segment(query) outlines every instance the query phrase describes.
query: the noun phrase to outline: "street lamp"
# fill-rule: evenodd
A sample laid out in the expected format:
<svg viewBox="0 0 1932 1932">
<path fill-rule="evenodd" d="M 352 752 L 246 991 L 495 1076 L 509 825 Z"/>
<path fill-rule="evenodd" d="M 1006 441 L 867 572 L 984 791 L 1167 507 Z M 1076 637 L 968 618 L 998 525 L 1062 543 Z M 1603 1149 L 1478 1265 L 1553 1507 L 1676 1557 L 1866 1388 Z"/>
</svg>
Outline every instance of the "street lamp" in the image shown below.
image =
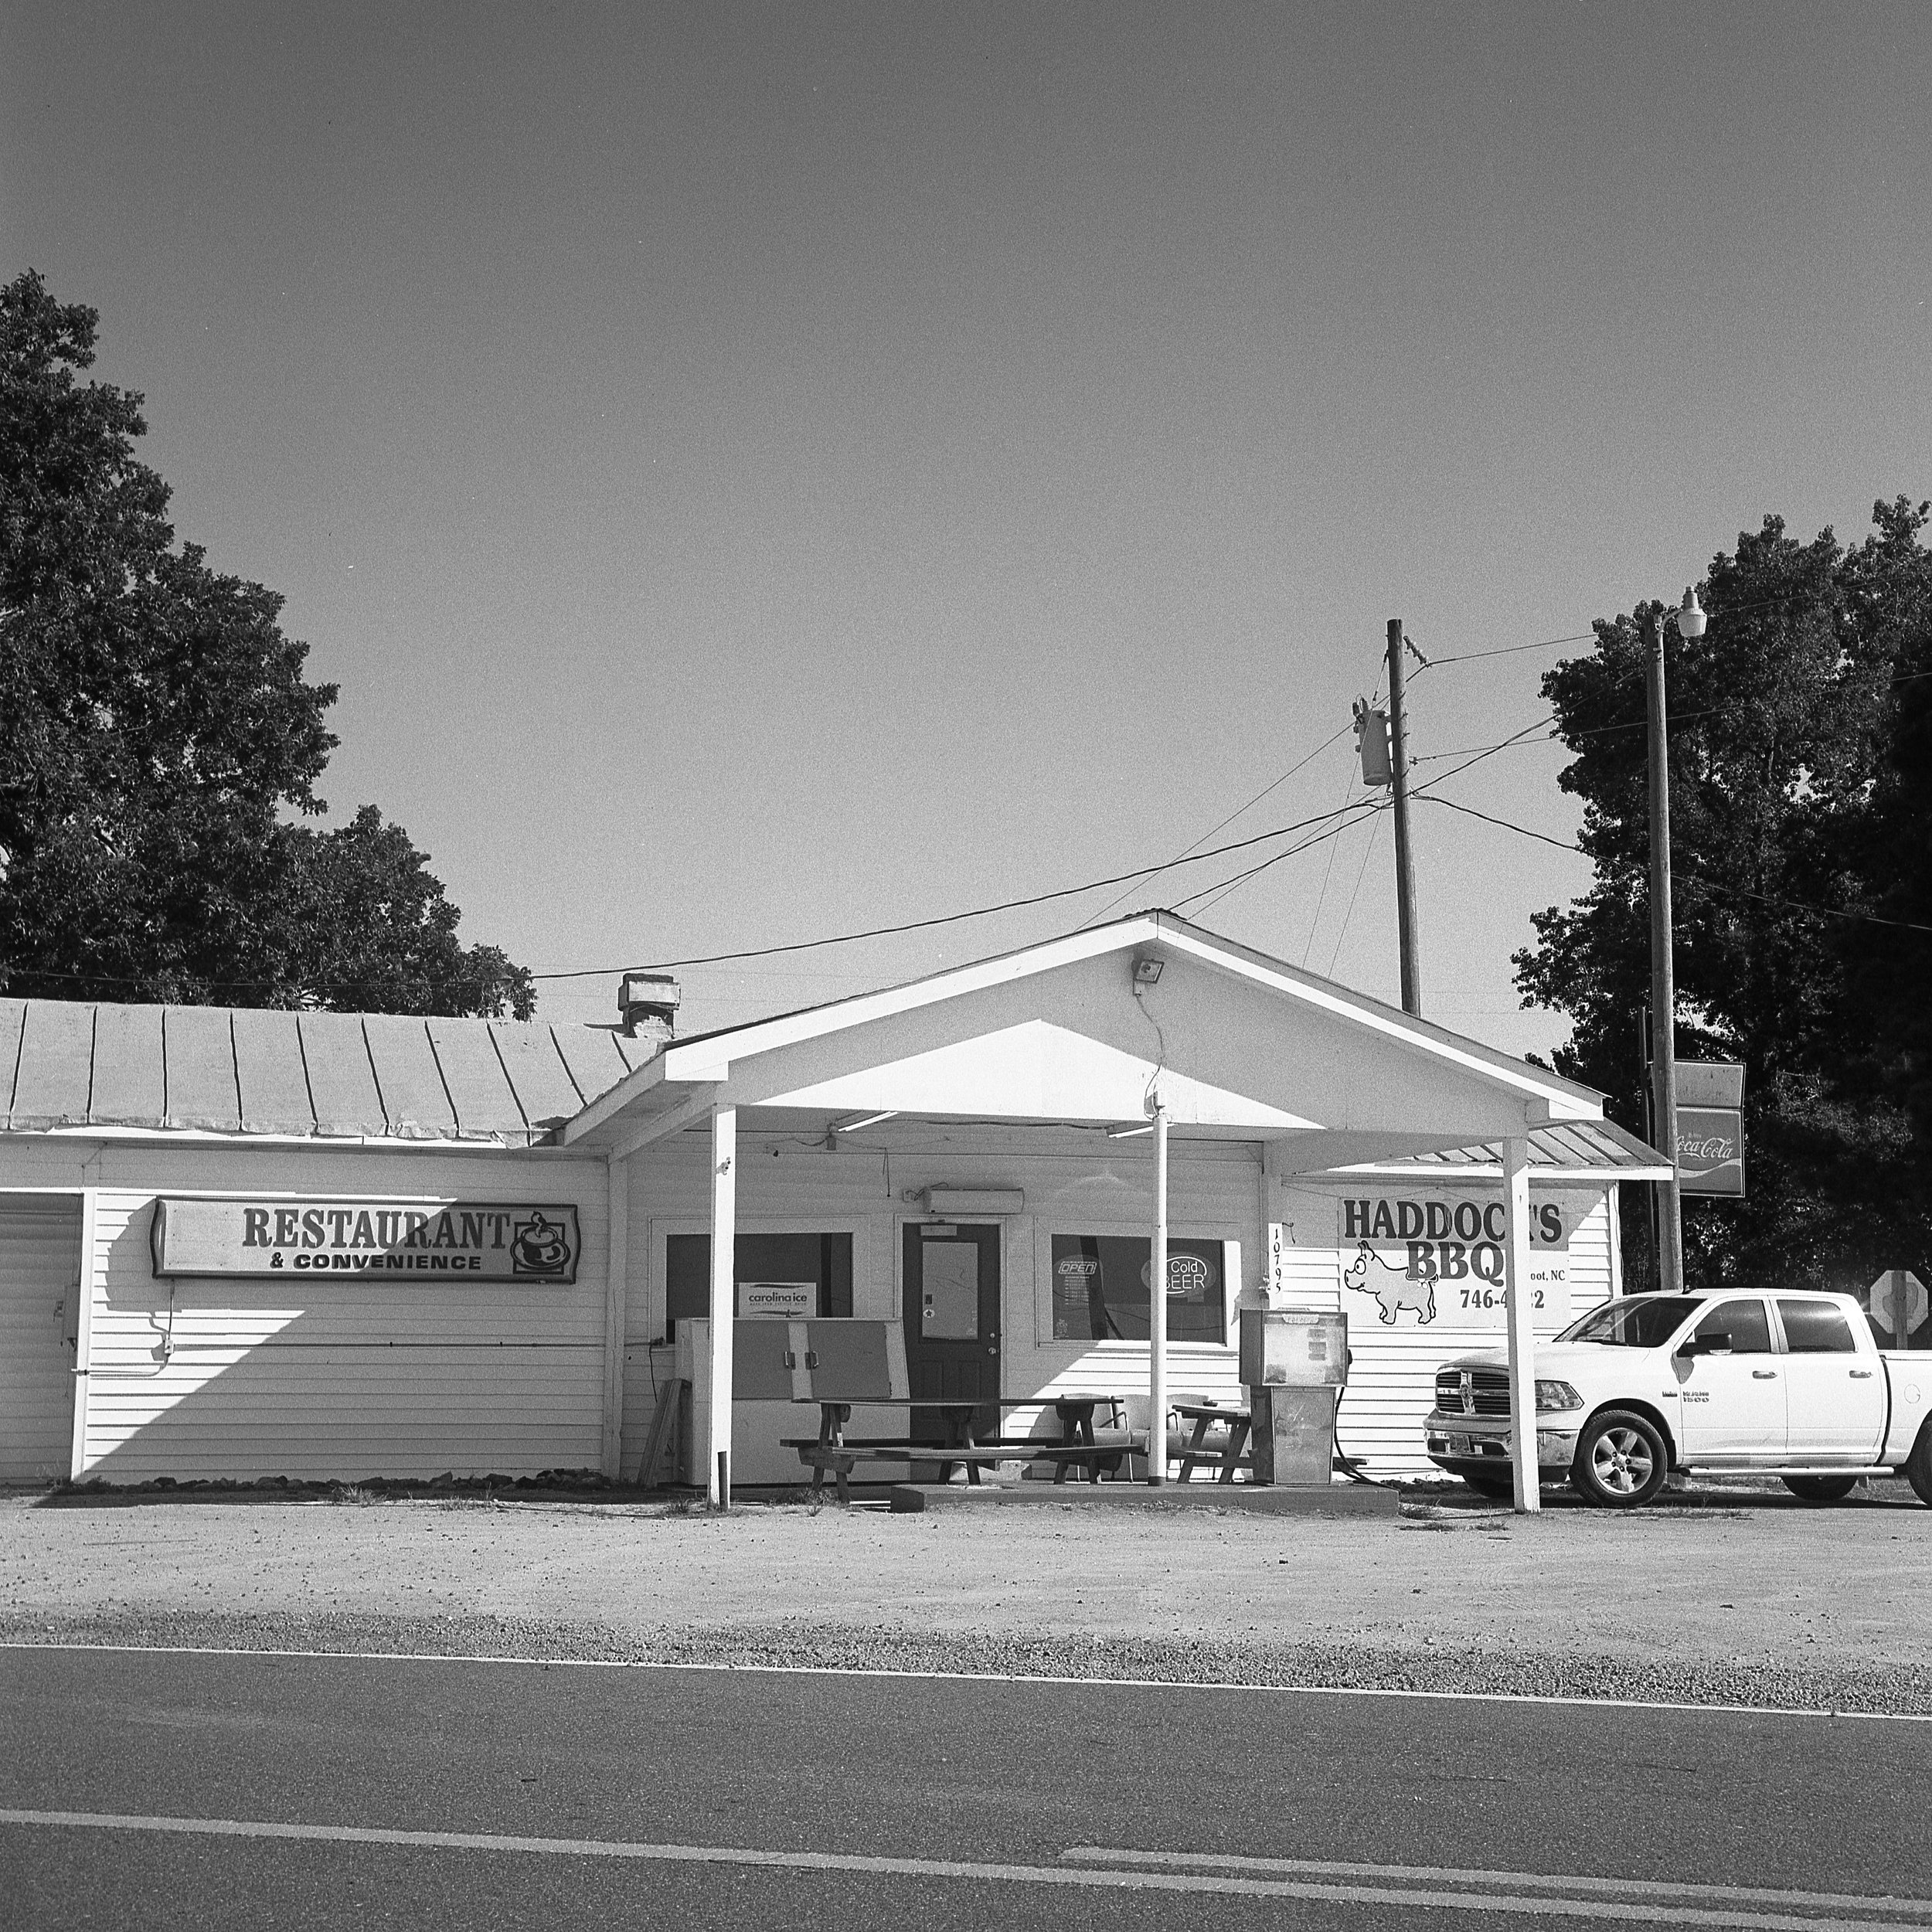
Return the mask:
<svg viewBox="0 0 1932 1932">
<path fill-rule="evenodd" d="M 1676 1167 L 1678 1131 L 1674 1032 L 1675 1002 L 1666 702 L 1662 624 L 1655 612 L 1644 620 L 1646 679 L 1652 998 L 1652 1093 L 1654 1135 L 1670 1165 L 1658 1218 L 1658 1286 L 1667 1292 L 1682 1294 L 1683 1285 L 1681 1194 Z M 1692 641 L 1703 636 L 1709 620 L 1690 587 L 1672 618 L 1681 638 Z"/>
</svg>

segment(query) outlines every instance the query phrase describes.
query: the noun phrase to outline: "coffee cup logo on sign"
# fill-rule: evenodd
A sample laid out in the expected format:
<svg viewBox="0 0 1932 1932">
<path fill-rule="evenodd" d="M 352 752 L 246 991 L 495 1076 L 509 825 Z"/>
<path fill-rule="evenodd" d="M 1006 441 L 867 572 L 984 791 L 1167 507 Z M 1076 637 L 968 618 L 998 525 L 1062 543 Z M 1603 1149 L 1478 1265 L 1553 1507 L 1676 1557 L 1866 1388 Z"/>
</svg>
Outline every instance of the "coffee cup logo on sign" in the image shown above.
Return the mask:
<svg viewBox="0 0 1932 1932">
<path fill-rule="evenodd" d="M 536 1277 L 561 1275 L 570 1260 L 567 1231 L 561 1223 L 548 1221 L 539 1209 L 528 1221 L 519 1224 L 513 1233 L 512 1267 L 518 1274 Z"/>
</svg>

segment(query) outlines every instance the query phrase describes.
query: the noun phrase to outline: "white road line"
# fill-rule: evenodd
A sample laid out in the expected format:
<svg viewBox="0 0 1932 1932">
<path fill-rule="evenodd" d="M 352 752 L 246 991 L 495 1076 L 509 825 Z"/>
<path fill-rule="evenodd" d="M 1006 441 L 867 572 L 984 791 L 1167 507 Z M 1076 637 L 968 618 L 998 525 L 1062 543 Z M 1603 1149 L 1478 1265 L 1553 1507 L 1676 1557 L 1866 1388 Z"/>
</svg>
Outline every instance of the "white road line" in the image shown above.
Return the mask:
<svg viewBox="0 0 1932 1932">
<path fill-rule="evenodd" d="M 1932 1713 L 1682 1702 L 1561 1695 L 1174 1679 L 900 1668 L 611 1658 L 554 1658 L 484 1653 L 403 1652 L 0 1639 L 0 1650 L 50 1651 L 389 1663 L 488 1665 L 519 1668 L 813 1676 L 1184 1691 L 1212 1691 L 1251 1695 L 1389 1699 L 1628 1710 L 1829 1721 L 1846 1719 L 1932 1725 Z"/>
<path fill-rule="evenodd" d="M 1759 1932 L 1896 1932 L 1897 1918 L 1838 1917 L 1532 1896 L 1495 1891 L 1436 1889 L 1189 1872 L 1058 1866 L 693 1845 L 196 1818 L 0 1808 L 0 1825 L 44 1828 L 75 1828 L 274 1842 L 305 1842 L 386 1848 L 605 1859 L 682 1865 L 720 1865 L 808 1872 L 839 1872 L 871 1876 L 1325 1900 L 1332 1903 L 1516 1913 L 1608 1923 L 1712 1927 Z"/>
<path fill-rule="evenodd" d="M 1207 1852 L 1154 1852 L 1077 1845 L 1061 1854 L 1064 1861 L 1121 1868 L 1206 1869 L 1260 1876 L 1287 1874 L 1540 1888 L 1642 1897 L 1687 1898 L 1808 1908 L 1849 1908 L 1910 1916 L 1932 1915 L 1932 1898 L 1841 1893 L 1463 1868 L 1404 1866 L 1374 1862 L 1281 1859 Z"/>
</svg>

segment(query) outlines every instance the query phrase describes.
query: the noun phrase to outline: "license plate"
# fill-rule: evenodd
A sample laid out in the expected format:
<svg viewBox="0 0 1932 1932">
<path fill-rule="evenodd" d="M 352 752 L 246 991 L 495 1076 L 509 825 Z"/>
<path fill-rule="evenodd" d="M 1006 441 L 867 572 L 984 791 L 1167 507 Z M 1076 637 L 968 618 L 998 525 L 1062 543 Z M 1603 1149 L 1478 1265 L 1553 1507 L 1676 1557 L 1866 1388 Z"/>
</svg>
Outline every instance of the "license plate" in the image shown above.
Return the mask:
<svg viewBox="0 0 1932 1932">
<path fill-rule="evenodd" d="M 1450 1453 L 1455 1455 L 1467 1456 L 1478 1453 L 1472 1439 L 1466 1435 L 1452 1435 L 1449 1439 Z"/>
</svg>

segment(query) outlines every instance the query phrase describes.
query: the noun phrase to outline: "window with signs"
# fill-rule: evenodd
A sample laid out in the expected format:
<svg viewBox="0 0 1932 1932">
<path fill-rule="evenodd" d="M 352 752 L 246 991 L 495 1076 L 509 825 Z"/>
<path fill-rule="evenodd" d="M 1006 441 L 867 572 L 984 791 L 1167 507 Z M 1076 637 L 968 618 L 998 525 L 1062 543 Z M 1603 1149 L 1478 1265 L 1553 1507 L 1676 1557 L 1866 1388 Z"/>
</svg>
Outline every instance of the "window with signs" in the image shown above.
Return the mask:
<svg viewBox="0 0 1932 1932">
<path fill-rule="evenodd" d="M 1145 1236 L 1054 1234 L 1051 1243 L 1053 1333 L 1055 1340 L 1147 1340 L 1150 1336 L 1149 1291 L 1152 1243 Z M 1218 1240 L 1171 1239 L 1168 1243 L 1167 1332 L 1171 1340 L 1226 1342 L 1227 1330 L 1224 1244 Z"/>
<path fill-rule="evenodd" d="M 849 1316 L 852 1314 L 853 1235 L 845 1232 L 738 1233 L 734 1246 L 734 1274 L 740 1311 L 798 1312 L 822 1317 Z M 710 1238 L 708 1234 L 670 1234 L 666 1240 L 667 1337 L 674 1337 L 679 1318 L 706 1317 L 709 1313 Z"/>
</svg>

